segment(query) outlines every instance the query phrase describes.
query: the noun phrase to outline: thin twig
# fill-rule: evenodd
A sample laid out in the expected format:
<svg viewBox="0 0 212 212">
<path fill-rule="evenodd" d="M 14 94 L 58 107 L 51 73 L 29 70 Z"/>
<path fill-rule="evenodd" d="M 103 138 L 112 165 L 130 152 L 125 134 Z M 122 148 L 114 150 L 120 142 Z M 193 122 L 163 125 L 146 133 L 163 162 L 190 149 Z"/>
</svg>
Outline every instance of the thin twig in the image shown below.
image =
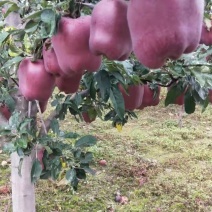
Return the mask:
<svg viewBox="0 0 212 212">
<path fill-rule="evenodd" d="M 47 134 L 47 130 L 45 125 L 44 120 L 42 116 L 41 107 L 40 109 L 39 101 L 37 100 L 35 100 L 39 113 L 39 114 L 41 121 L 45 134 Z"/>
<path fill-rule="evenodd" d="M 89 3 L 76 2 L 76 3 L 81 5 L 86 6 L 91 9 L 93 9 L 95 6 L 95 4 Z"/>
<path fill-rule="evenodd" d="M 54 110 L 43 123 L 43 127 L 41 129 L 39 133 L 39 136 L 46 134 L 50 129 L 51 123 L 54 118 L 57 118 L 60 112 L 61 111 L 58 111 Z M 87 89 L 85 90 L 84 90 L 77 94 L 80 95 L 81 95 L 82 99 L 83 98 L 89 95 L 89 90 Z M 75 92 L 70 98 L 70 100 L 73 100 L 75 98 L 76 94 Z"/>
</svg>

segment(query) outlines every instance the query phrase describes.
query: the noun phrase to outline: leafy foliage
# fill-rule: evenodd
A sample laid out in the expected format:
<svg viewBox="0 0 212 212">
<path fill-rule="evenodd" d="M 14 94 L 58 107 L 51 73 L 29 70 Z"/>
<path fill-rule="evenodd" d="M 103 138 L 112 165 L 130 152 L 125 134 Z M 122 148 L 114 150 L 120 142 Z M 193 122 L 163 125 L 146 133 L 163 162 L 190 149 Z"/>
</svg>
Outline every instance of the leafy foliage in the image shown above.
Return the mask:
<svg viewBox="0 0 212 212">
<path fill-rule="evenodd" d="M 89 116 L 97 116 L 105 121 L 111 121 L 114 127 L 121 126 L 127 123 L 129 118 L 137 118 L 136 114 L 132 111 L 125 110 L 124 99 L 118 87 L 119 83 L 126 89 L 128 85 L 137 84 L 149 84 L 151 88 L 159 86 L 166 87 L 171 87 L 167 93 L 165 102 L 165 106 L 174 103 L 177 97 L 184 93 L 184 108 L 187 114 L 193 113 L 197 104 L 201 104 L 203 112 L 209 103 L 208 95 L 210 89 L 212 89 L 211 61 L 212 48 L 201 45 L 196 51 L 189 55 L 185 55 L 176 61 L 172 61 L 168 60 L 166 64 L 159 69 L 151 70 L 139 63 L 133 54 L 124 62 L 110 61 L 105 58 L 101 67 L 97 73 L 92 73 L 86 72 L 83 77 L 78 92 L 72 95 L 66 95 L 60 92 L 55 91 L 51 104 L 55 111 L 55 115 L 50 124 L 50 132 L 45 135 L 41 134 L 43 126 L 37 125 L 37 121 L 35 117 L 27 117 L 26 113 L 22 118 L 17 110 L 14 95 L 17 91 L 18 81 L 16 72 L 19 64 L 25 57 L 31 57 L 33 61 L 42 57 L 42 46 L 45 40 L 51 37 L 57 32 L 58 22 L 62 16 L 76 18 L 83 15 L 92 13 L 90 7 L 99 1 L 88 1 L 78 2 L 74 0 L 66 1 L 20 1 L 16 2 L 10 1 L 0 1 L 0 8 L 5 9 L 5 5 L 8 5 L 6 11 L 0 15 L 0 74 L 1 78 L 0 83 L 0 103 L 7 105 L 12 115 L 7 125 L 1 127 L 0 133 L 10 139 L 10 142 L 5 145 L 4 149 L 9 153 L 16 151 L 21 158 L 29 154 L 36 148 L 38 144 L 44 146 L 44 152 L 43 159 L 44 169 L 42 170 L 40 161 L 36 159 L 33 164 L 31 172 L 31 178 L 33 183 L 40 178 L 45 179 L 49 178 L 58 179 L 62 173 L 71 186 L 76 190 L 79 181 L 86 178 L 86 173 L 94 174 L 95 172 L 89 167 L 92 160 L 92 153 L 85 149 L 96 144 L 96 138 L 90 135 L 79 138 L 78 134 L 71 132 L 63 132 L 60 128 L 60 120 L 64 120 L 68 113 L 72 114 L 78 122 L 83 119 L 82 112 L 88 112 Z M 14 20 L 21 23 L 10 27 L 4 20 L 10 15 L 15 13 L 17 18 Z M 208 10 L 211 5 L 211 0 L 206 1 L 205 19 L 210 19 Z M 79 139 L 73 144 L 73 139 Z"/>
</svg>

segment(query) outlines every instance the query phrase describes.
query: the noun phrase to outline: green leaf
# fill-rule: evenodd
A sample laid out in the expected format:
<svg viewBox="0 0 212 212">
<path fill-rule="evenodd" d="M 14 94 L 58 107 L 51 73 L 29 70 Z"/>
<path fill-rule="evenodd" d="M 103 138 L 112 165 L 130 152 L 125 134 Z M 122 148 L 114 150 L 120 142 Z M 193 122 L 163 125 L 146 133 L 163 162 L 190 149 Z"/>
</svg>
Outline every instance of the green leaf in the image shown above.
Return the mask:
<svg viewBox="0 0 212 212">
<path fill-rule="evenodd" d="M 5 4 L 14 4 L 14 2 L 10 1 L 0 1 L 0 7 L 4 5 Z"/>
<path fill-rule="evenodd" d="M 7 40 L 8 36 L 9 38 L 10 33 L 6 32 L 1 32 L 0 35 L 0 47 L 4 41 Z"/>
<path fill-rule="evenodd" d="M 41 13 L 42 15 L 43 10 L 39 11 L 37 11 L 30 14 L 24 18 L 22 19 L 24 20 L 31 19 L 35 20 L 36 19 L 40 19 Z"/>
<path fill-rule="evenodd" d="M 31 171 L 31 182 L 34 183 L 39 179 L 40 179 L 40 178 L 42 171 L 42 166 L 39 160 L 37 159 L 35 159 L 35 161 L 33 163 Z"/>
<path fill-rule="evenodd" d="M 49 9 L 45 9 L 41 14 L 41 22 L 42 20 L 45 25 L 45 30 L 43 29 L 45 31 L 46 29 L 46 32 L 50 38 L 55 32 L 56 30 L 56 17 L 57 19 L 55 12 L 53 10 Z M 44 36 L 45 36 L 45 32 L 44 31 Z"/>
<path fill-rule="evenodd" d="M 169 104 L 173 104 L 178 96 L 179 96 L 184 92 L 179 88 L 181 87 L 176 86 L 172 86 L 174 87 L 171 87 L 167 94 L 165 101 L 165 106 L 168 106 Z"/>
<path fill-rule="evenodd" d="M 15 57 L 10 60 L 9 60 L 5 63 L 4 64 L 1 68 L 2 69 L 4 69 L 13 66 L 11 65 L 16 65 L 14 64 L 18 63 L 23 60 L 23 57 L 17 56 L 19 57 Z"/>
<path fill-rule="evenodd" d="M 17 4 L 13 3 L 9 8 L 8 6 L 6 13 L 5 12 L 4 18 L 6 18 L 11 12 L 18 11 L 19 10 L 19 6 L 18 8 Z"/>
<path fill-rule="evenodd" d="M 49 9 L 44 9 L 41 14 L 41 21 L 43 21 L 45 23 L 49 23 L 49 25 L 54 18 L 55 20 L 55 14 L 53 10 Z"/>
<path fill-rule="evenodd" d="M 59 135 L 60 132 L 59 127 L 59 123 L 57 119 L 55 117 L 51 122 L 50 126 L 52 130 L 55 134 Z"/>
<path fill-rule="evenodd" d="M 86 173 L 84 169 L 79 168 L 75 168 L 76 172 L 76 177 L 79 179 L 86 179 Z"/>
<path fill-rule="evenodd" d="M 31 20 L 28 22 L 27 23 L 25 27 L 25 32 L 27 33 L 31 33 L 36 31 L 38 27 L 39 23 L 32 20 Z"/>
<path fill-rule="evenodd" d="M 79 134 L 71 132 L 65 133 L 61 133 L 60 131 L 60 137 L 64 138 L 75 139 L 80 136 L 79 135 Z"/>
<path fill-rule="evenodd" d="M 4 143 L 3 150 L 4 152 L 8 153 L 12 153 L 16 151 L 16 147 L 15 147 L 14 143 L 10 142 L 5 144 Z"/>
<path fill-rule="evenodd" d="M 10 110 L 10 111 L 14 111 L 16 104 L 14 99 L 9 95 L 8 96 L 5 100 L 5 103 Z"/>
<path fill-rule="evenodd" d="M 125 110 L 124 100 L 122 95 L 118 88 L 118 85 L 116 84 L 111 87 L 110 94 L 110 98 L 114 107 L 115 110 L 121 120 L 124 118 Z"/>
<path fill-rule="evenodd" d="M 52 179 L 56 180 L 58 177 L 61 171 L 62 166 L 58 155 L 57 157 L 56 157 L 52 160 L 51 161 L 52 165 L 51 170 L 51 175 Z"/>
<path fill-rule="evenodd" d="M 191 114 L 194 113 L 196 104 L 195 101 L 194 97 L 189 93 L 191 92 L 186 92 L 184 99 L 184 103 L 185 111 L 187 114 Z"/>
<path fill-rule="evenodd" d="M 90 163 L 93 159 L 93 154 L 90 152 L 88 152 L 84 155 L 85 156 L 80 158 L 80 163 Z"/>
<path fill-rule="evenodd" d="M 53 153 L 52 149 L 48 146 L 44 146 L 45 149 L 49 155 Z"/>
<path fill-rule="evenodd" d="M 94 136 L 88 135 L 85 136 L 76 141 L 75 146 L 76 148 L 81 147 L 88 147 L 93 146 L 95 145 L 97 140 Z"/>
<path fill-rule="evenodd" d="M 66 180 L 71 183 L 74 179 L 75 177 L 76 179 L 76 170 L 72 168 L 73 169 L 68 170 L 66 173 Z"/>
<path fill-rule="evenodd" d="M 89 165 L 90 164 L 80 164 L 81 169 L 82 168 L 88 173 L 92 175 L 95 175 L 96 173 L 96 171 L 90 168 Z"/>
<path fill-rule="evenodd" d="M 78 181 L 77 177 L 76 177 L 72 180 L 71 185 L 76 192 L 78 186 L 79 180 Z"/>
<path fill-rule="evenodd" d="M 110 90 L 111 86 L 109 73 L 108 72 L 104 70 L 100 70 L 95 76 L 95 78 L 97 82 L 98 88 L 100 89 L 101 97 L 103 100 L 103 101 L 107 102 L 110 96 Z"/>
<path fill-rule="evenodd" d="M 24 153 L 22 148 L 17 148 L 17 153 L 20 158 L 23 158 L 24 157 Z"/>
<path fill-rule="evenodd" d="M 15 144 L 16 146 L 21 148 L 26 149 L 28 145 L 28 140 L 25 138 L 18 138 L 15 142 Z"/>
</svg>

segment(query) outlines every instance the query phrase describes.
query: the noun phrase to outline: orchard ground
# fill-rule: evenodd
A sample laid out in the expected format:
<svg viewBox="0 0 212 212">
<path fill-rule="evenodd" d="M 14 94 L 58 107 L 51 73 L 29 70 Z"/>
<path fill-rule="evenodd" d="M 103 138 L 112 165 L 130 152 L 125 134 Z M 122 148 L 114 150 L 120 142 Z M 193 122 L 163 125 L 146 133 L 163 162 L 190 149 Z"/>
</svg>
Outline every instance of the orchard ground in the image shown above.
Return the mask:
<svg viewBox="0 0 212 212">
<path fill-rule="evenodd" d="M 112 127 L 110 122 L 104 122 L 99 119 L 89 125 L 82 123 L 78 124 L 71 116 L 66 118 L 71 122 L 65 121 L 62 127 L 68 130 L 72 130 L 82 135 L 87 134 L 95 135 L 98 139 L 97 145 L 89 149 L 94 153 L 94 160 L 92 166 L 97 172 L 95 176 L 88 176 L 86 181 L 81 181 L 77 192 L 73 194 L 69 187 L 63 185 L 59 186 L 58 182 L 44 181 L 40 180 L 36 186 L 37 212 L 54 212 L 58 211 L 67 212 L 83 212 L 90 211 L 94 212 L 107 211 L 113 211 L 128 212 L 132 211 L 147 212 L 212 212 L 212 106 L 210 105 L 203 114 L 199 106 L 193 115 L 188 115 L 183 113 L 182 128 L 178 126 L 180 106 L 171 105 L 165 109 L 163 99 L 158 107 L 148 107 L 141 111 L 137 111 L 138 119 L 131 120 L 126 124 L 121 133 Z M 1 166 L 0 179 L 0 211 L 11 211 L 11 194 L 6 190 L 6 186 L 10 187 L 9 181 L 10 173 L 9 165 L 4 168 Z M 119 192 L 129 200 L 123 205 L 115 202 L 115 192 Z M 0 164 L 9 158 L 2 153 L 0 155 Z M 107 160 L 107 166 L 101 166 L 98 162 L 102 159 Z"/>
</svg>

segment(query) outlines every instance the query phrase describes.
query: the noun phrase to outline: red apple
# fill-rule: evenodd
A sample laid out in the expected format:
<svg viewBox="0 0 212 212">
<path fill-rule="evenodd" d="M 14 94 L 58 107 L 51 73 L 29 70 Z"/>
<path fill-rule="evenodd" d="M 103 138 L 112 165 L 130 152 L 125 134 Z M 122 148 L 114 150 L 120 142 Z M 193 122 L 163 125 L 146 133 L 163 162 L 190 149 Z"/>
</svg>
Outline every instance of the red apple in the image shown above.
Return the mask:
<svg viewBox="0 0 212 212">
<path fill-rule="evenodd" d="M 126 60 L 129 56 L 132 51 L 132 43 L 128 25 L 127 18 L 127 12 L 128 4 L 126 1 L 120 0 L 110 1 L 112 0 L 102 0 L 97 3 L 94 8 L 92 12 L 91 21 L 90 36 L 89 43 L 90 49 L 94 54 L 99 55 L 104 54 L 109 60 Z"/>
<path fill-rule="evenodd" d="M 43 171 L 44 167 L 43 160 L 43 156 L 45 149 L 46 148 L 41 148 L 43 149 L 36 150 L 38 151 L 37 154 L 37 158 L 41 164 L 42 168 Z"/>
<path fill-rule="evenodd" d="M 11 113 L 9 109 L 6 105 L 4 105 L 4 104 L 0 106 L 0 112 L 8 121 L 11 115 Z"/>
<path fill-rule="evenodd" d="M 201 38 L 200 40 L 200 44 L 204 44 L 208 46 L 212 45 L 212 29 L 208 29 L 206 25 L 203 23 L 202 30 Z"/>
<path fill-rule="evenodd" d="M 159 98 L 161 87 L 158 87 L 159 90 L 158 91 L 156 98 L 154 98 L 154 90 L 153 90 L 147 85 L 143 85 L 144 89 L 144 92 L 142 102 L 139 108 L 137 109 L 143 109 L 145 107 L 150 106 L 154 106 L 158 105 L 160 100 Z"/>
<path fill-rule="evenodd" d="M 45 102 L 39 102 L 40 110 L 41 108 L 41 113 L 44 113 L 45 112 L 47 107 L 48 101 L 43 101 Z"/>
<path fill-rule="evenodd" d="M 90 116 L 89 116 L 88 112 L 82 112 L 82 114 L 83 118 L 86 123 L 90 123 L 94 121 L 95 121 L 96 117 L 96 115 Z"/>
<path fill-rule="evenodd" d="M 137 108 L 141 105 L 144 92 L 144 87 L 141 85 L 130 85 L 128 88 L 128 95 L 125 91 L 121 85 L 120 83 L 119 85 L 119 89 L 121 92 L 123 96 L 125 105 L 125 109 L 128 110 L 133 110 Z"/>
<path fill-rule="evenodd" d="M 32 62 L 29 58 L 25 58 L 20 64 L 18 70 L 19 85 L 19 89 L 23 96 L 29 101 L 37 100 L 43 102 L 48 101 L 52 93 L 55 83 L 55 77 L 52 75 L 46 72 L 44 65 L 43 60 L 40 59 L 34 62 Z"/>
<path fill-rule="evenodd" d="M 77 73 L 82 73 L 86 70 L 92 72 L 96 71 L 100 68 L 101 64 L 101 56 L 97 56 L 91 53 L 89 49 L 89 40 L 90 32 L 91 16 L 81 16 L 80 18 L 74 19 L 66 17 L 62 17 L 59 22 L 57 34 L 52 37 L 52 43 L 55 53 L 57 57 L 59 66 L 65 75 L 73 76 Z"/>
<path fill-rule="evenodd" d="M 174 1 L 166 0 L 130 0 L 129 2 L 127 14 L 128 23 L 132 40 L 134 54 L 144 66 L 154 69 L 160 68 L 165 63 L 167 59 L 177 59 L 184 53 L 189 53 L 194 51 L 198 46 L 200 39 L 202 28 L 202 24 L 204 12 L 204 0 L 178 0 Z"/>
<path fill-rule="evenodd" d="M 65 77 L 66 76 L 61 76 L 56 78 L 56 83 L 55 83 L 57 87 L 58 87 L 60 91 L 65 92 L 67 94 L 73 93 L 77 92 L 78 89 L 80 84 L 81 79 L 83 74 L 80 72 L 74 75 Z"/>
<path fill-rule="evenodd" d="M 209 102 L 212 103 L 212 90 L 210 89 L 209 88 L 209 93 L 208 98 L 209 96 Z"/>
<path fill-rule="evenodd" d="M 183 105 L 184 103 L 184 95 L 186 91 L 185 91 L 175 99 L 174 103 L 171 104 Z M 172 87 L 168 87 L 168 90 L 172 89 L 170 88 Z"/>
<path fill-rule="evenodd" d="M 99 165 L 103 166 L 107 166 L 107 161 L 103 159 L 99 161 Z"/>
<path fill-rule="evenodd" d="M 43 52 L 42 50 L 43 55 L 45 70 L 49 73 L 55 75 L 61 75 L 63 73 L 60 67 L 59 66 L 57 58 L 54 50 L 49 39 L 47 39 L 44 44 L 43 47 Z"/>
</svg>

